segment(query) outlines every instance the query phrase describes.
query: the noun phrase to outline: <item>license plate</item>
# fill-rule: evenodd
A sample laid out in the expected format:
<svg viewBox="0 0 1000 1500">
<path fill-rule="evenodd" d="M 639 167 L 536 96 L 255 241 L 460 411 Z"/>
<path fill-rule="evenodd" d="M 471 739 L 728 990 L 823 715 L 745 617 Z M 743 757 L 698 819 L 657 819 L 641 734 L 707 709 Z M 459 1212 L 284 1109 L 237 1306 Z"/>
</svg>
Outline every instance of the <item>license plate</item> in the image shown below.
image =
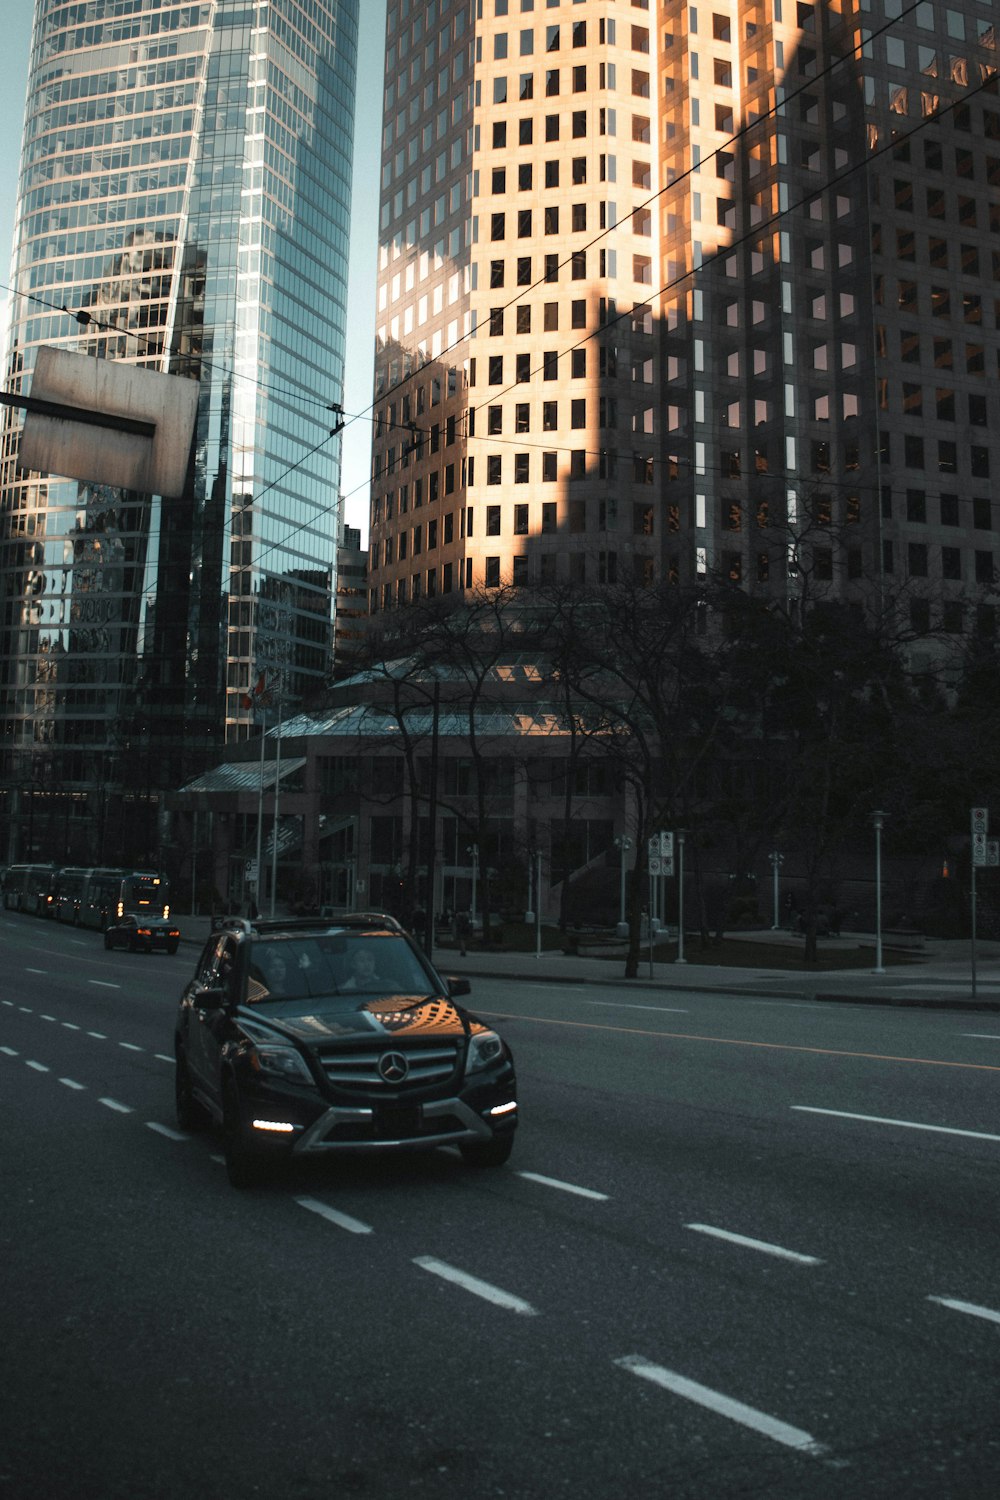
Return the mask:
<svg viewBox="0 0 1000 1500">
<path fill-rule="evenodd" d="M 416 1107 L 384 1107 L 378 1110 L 375 1119 L 375 1129 L 378 1137 L 384 1139 L 400 1139 L 414 1136 L 419 1133 L 420 1119 L 420 1110 Z"/>
</svg>

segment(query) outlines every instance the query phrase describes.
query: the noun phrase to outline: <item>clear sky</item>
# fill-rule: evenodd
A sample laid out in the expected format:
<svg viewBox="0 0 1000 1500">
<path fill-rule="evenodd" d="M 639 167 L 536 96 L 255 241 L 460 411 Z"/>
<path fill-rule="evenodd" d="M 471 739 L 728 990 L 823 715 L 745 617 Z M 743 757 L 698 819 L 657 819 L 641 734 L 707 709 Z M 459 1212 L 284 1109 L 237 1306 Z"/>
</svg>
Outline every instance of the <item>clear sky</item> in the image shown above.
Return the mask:
<svg viewBox="0 0 1000 1500">
<path fill-rule="evenodd" d="M 350 415 L 366 412 L 371 403 L 373 352 L 384 35 L 386 0 L 360 0 L 359 69 L 355 131 L 354 181 L 344 410 Z M 34 0 L 2 0 L 6 84 L 0 99 L 0 120 L 7 145 L 0 164 L 0 279 L 7 287 L 15 212 L 20 148 Z M 346 519 L 367 534 L 371 423 L 365 418 L 348 425 L 344 434 L 342 487 L 347 499 Z M 0 307 L 6 308 L 6 291 L 1 291 Z"/>
</svg>

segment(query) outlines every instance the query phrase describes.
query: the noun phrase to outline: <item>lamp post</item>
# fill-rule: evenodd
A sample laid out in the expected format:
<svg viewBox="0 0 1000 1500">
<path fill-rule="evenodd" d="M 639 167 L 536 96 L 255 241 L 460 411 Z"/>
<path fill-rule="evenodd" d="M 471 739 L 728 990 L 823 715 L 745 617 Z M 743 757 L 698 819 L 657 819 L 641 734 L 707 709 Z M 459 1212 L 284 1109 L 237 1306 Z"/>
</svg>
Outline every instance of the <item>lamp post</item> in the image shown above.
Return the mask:
<svg viewBox="0 0 1000 1500">
<path fill-rule="evenodd" d="M 626 858 L 633 846 L 633 842 L 631 838 L 624 834 L 615 837 L 613 843 L 620 852 L 620 910 L 617 937 L 627 936 L 628 930 L 626 918 Z"/>
<path fill-rule="evenodd" d="M 870 815 L 875 833 L 875 895 L 876 917 L 876 964 L 873 972 L 877 974 L 884 973 L 882 945 L 881 871 L 881 836 L 884 819 L 888 815 L 883 811 L 877 810 Z"/>
<path fill-rule="evenodd" d="M 769 856 L 773 874 L 773 916 L 772 931 L 778 931 L 780 923 L 779 918 L 779 873 L 783 860 L 783 855 L 775 850 Z"/>
<path fill-rule="evenodd" d="M 471 923 L 474 928 L 476 918 L 478 865 L 479 853 L 478 844 L 474 843 L 467 847 L 467 853 L 471 856 L 472 868 L 471 914 Z"/>
<path fill-rule="evenodd" d="M 686 834 L 686 830 L 678 830 L 676 836 L 678 852 L 678 950 L 675 964 L 687 964 L 684 955 L 684 850 Z"/>
</svg>

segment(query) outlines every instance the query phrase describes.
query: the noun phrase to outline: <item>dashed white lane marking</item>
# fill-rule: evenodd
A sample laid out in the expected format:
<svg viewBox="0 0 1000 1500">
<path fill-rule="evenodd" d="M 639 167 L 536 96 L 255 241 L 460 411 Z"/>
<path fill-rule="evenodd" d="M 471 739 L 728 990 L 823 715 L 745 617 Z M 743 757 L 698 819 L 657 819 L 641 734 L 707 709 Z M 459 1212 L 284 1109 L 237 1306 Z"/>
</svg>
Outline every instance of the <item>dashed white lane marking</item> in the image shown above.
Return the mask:
<svg viewBox="0 0 1000 1500">
<path fill-rule="evenodd" d="M 83 1029 L 75 1023 L 63 1021 L 61 1024 L 66 1029 L 77 1031 Z"/>
<path fill-rule="evenodd" d="M 122 986 L 117 983 L 102 981 L 94 979 L 88 979 L 88 984 L 99 987 L 104 987 L 119 990 Z"/>
<path fill-rule="evenodd" d="M 130 1107 L 108 1097 L 101 1097 L 98 1102 L 114 1111 L 122 1113 L 132 1113 L 133 1111 Z"/>
<path fill-rule="evenodd" d="M 171 1064 L 175 1062 L 174 1057 L 157 1053 L 154 1055 L 155 1059 Z"/>
<path fill-rule="evenodd" d="M 349 1232 L 356 1234 L 368 1234 L 373 1232 L 372 1227 L 359 1220 L 338 1211 L 311 1197 L 297 1197 L 294 1201 L 300 1206 L 316 1214 L 337 1226 Z"/>
<path fill-rule="evenodd" d="M 25 972 L 38 975 L 45 975 L 47 971 L 40 969 L 28 967 L 25 970 Z"/>
<path fill-rule="evenodd" d="M 522 1315 L 537 1315 L 537 1310 L 526 1301 L 491 1284 L 470 1275 L 433 1257 L 417 1257 L 413 1259 L 415 1265 L 480 1297 L 495 1305 Z"/>
<path fill-rule="evenodd" d="M 55 1022 L 56 1018 L 53 1016 L 45 1014 L 40 1014 L 40 1019 L 42 1019 L 51 1022 Z"/>
<path fill-rule="evenodd" d="M 30 1060 L 26 1060 L 26 1066 L 36 1071 L 43 1073 L 47 1073 L 51 1071 L 49 1067 L 39 1062 Z"/>
<path fill-rule="evenodd" d="M 1000 1041 L 1000 1033 L 963 1033 L 962 1036 L 966 1038 L 979 1039 L 984 1039 L 996 1041 Z"/>
<path fill-rule="evenodd" d="M 17 1008 L 23 1013 L 28 1014 L 34 1014 L 33 1009 L 29 1007 L 21 1005 Z"/>
<path fill-rule="evenodd" d="M 926 1299 L 949 1309 L 980 1318 L 993 1323 L 1000 1324 L 1000 1312 L 981 1306 L 956 1299 L 932 1295 Z"/>
<path fill-rule="evenodd" d="M 172 1129 L 157 1122 L 147 1121 L 146 1124 L 149 1129 L 163 1136 L 168 1139 L 176 1141 L 185 1141 L 190 1138 L 182 1133 Z"/>
<path fill-rule="evenodd" d="M 596 1201 L 608 1201 L 608 1195 L 597 1191 L 529 1171 L 521 1171 L 515 1174 L 526 1180 Z"/>
<path fill-rule="evenodd" d="M 614 1361 L 615 1365 L 692 1402 L 751 1429 L 786 1446 L 813 1457 L 824 1457 L 829 1450 L 807 1432 L 792 1426 L 637 1355 L 629 1355 Z"/>
<path fill-rule="evenodd" d="M 883 1117 L 874 1117 L 862 1114 L 804 1106 L 790 1106 L 793 1110 L 845 1119 L 948 1135 L 994 1142 L 1000 1142 L 1000 1135 Z"/>
<path fill-rule="evenodd" d="M 592 1006 L 599 1006 L 661 1013 L 680 1014 L 686 1014 L 690 1012 L 685 1008 L 679 1008 L 599 1000 L 590 1000 L 585 1003 Z"/>
<path fill-rule="evenodd" d="M 89 1031 L 85 1034 L 93 1038 L 102 1040 L 107 1039 L 106 1035 L 95 1031 Z"/>
<path fill-rule="evenodd" d="M 58 1079 L 59 1083 L 75 1091 L 84 1091 L 86 1086 L 74 1080 L 65 1077 Z"/>
<path fill-rule="evenodd" d="M 145 1052 L 144 1048 L 138 1045 L 127 1042 L 119 1042 L 118 1044 L 121 1048 L 135 1052 Z"/>
<path fill-rule="evenodd" d="M 18 1051 L 8 1046 L 0 1046 L 0 1052 L 10 1057 L 15 1057 L 19 1056 Z"/>
<path fill-rule="evenodd" d="M 774 1244 L 705 1224 L 695 1223 L 687 1223 L 684 1228 L 741 1246 L 800 1264 L 819 1265 L 823 1262 L 815 1257 L 790 1250 Z"/>
</svg>

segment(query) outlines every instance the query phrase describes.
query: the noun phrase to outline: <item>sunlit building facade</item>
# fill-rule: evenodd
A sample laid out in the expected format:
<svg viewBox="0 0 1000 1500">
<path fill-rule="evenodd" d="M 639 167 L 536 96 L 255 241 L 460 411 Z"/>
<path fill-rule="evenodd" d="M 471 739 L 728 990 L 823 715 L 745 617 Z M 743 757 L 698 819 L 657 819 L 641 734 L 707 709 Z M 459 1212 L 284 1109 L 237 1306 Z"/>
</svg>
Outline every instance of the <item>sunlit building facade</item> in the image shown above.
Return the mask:
<svg viewBox="0 0 1000 1500">
<path fill-rule="evenodd" d="M 996 13 L 992 0 L 906 6 L 899 0 L 709 0 L 388 0 L 382 171 L 369 612 L 471 587 L 672 580 L 685 584 L 718 573 L 790 607 L 829 594 L 898 597 L 917 631 L 991 630 L 997 544 L 995 494 L 999 472 L 1000 117 Z"/>
<path fill-rule="evenodd" d="M 20 411 L 4 409 L 0 481 L 0 771 L 6 790 L 5 855 L 101 860 L 158 853 L 158 797 L 251 730 L 246 691 L 265 671 L 290 703 L 324 680 L 332 663 L 340 439 L 332 435 L 342 395 L 358 0 L 277 0 L 255 3 L 92 0 L 84 6 L 37 0 L 19 183 L 5 389 L 29 394 L 37 348 L 47 344 L 191 377 L 201 386 L 187 489 L 177 500 L 22 473 L 17 464 Z"/>
</svg>

